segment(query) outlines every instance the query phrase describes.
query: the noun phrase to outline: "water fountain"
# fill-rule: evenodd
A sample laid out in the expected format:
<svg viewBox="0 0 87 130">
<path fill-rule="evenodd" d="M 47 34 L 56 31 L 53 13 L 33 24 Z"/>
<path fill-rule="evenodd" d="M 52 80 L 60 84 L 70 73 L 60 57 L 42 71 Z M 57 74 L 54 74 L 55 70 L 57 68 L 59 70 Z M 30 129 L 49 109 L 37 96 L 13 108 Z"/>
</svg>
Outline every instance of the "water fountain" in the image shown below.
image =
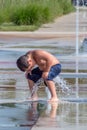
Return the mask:
<svg viewBox="0 0 87 130">
<path fill-rule="evenodd" d="M 76 73 L 78 73 L 78 65 L 79 59 L 78 61 L 79 48 L 79 0 L 77 0 L 76 11 Z M 78 78 L 76 78 L 76 85 L 77 83 L 76 90 L 76 97 L 78 98 L 79 97 L 78 92 L 79 91 L 78 84 Z"/>
</svg>

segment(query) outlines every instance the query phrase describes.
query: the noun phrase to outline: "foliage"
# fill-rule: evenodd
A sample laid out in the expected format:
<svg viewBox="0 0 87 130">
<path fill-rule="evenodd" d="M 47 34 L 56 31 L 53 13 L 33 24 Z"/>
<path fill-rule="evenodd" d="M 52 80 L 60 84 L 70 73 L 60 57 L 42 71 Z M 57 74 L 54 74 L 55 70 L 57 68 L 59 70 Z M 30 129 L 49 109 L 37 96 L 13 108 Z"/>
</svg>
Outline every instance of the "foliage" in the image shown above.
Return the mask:
<svg viewBox="0 0 87 130">
<path fill-rule="evenodd" d="M 53 20 L 55 18 L 60 16 L 64 14 L 66 14 L 74 10 L 74 8 L 71 4 L 71 0 L 0 0 L 0 24 L 5 23 L 3 22 L 8 23 L 12 23 L 16 25 L 35 25 L 39 26 L 44 23 L 46 23 Z"/>
</svg>

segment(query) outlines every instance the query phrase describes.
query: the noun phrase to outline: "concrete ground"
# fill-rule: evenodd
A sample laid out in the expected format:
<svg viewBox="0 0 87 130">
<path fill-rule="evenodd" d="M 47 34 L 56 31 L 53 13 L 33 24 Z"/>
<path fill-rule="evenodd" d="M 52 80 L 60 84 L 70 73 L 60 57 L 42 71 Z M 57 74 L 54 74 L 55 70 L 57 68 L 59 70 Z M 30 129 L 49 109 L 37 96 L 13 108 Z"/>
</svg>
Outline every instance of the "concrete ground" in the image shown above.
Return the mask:
<svg viewBox="0 0 87 130">
<path fill-rule="evenodd" d="M 48 130 L 59 130 L 57 129 L 62 130 L 74 130 L 72 129 L 77 130 L 86 130 L 84 126 L 79 126 L 81 127 L 78 126 L 74 127 L 70 127 L 60 128 L 56 127 L 52 128 L 53 127 L 46 127 L 48 128 L 44 127 L 37 127 L 35 126 L 31 129 L 34 130 L 45 130 L 43 129 Z"/>
<path fill-rule="evenodd" d="M 76 29 L 78 25 L 79 27 L 79 32 L 87 32 L 87 8 L 83 7 L 85 8 L 80 9 L 77 13 L 77 11 L 73 13 L 71 13 L 67 15 L 65 15 L 56 19 L 55 19 L 53 23 L 50 23 L 42 25 L 43 26 L 36 31 L 37 32 L 61 32 L 59 33 L 63 32 L 67 32 L 65 33 L 70 32 L 74 32 L 72 33 L 76 32 Z"/>
</svg>

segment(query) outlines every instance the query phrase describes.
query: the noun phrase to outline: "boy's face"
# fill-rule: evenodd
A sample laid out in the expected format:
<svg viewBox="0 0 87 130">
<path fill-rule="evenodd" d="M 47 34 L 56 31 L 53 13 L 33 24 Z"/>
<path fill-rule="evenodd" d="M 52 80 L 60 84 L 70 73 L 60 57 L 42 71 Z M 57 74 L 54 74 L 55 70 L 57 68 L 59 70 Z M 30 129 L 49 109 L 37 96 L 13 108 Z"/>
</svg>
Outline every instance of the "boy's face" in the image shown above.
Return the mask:
<svg viewBox="0 0 87 130">
<path fill-rule="evenodd" d="M 30 70 L 31 66 L 32 66 L 32 62 L 31 58 L 28 58 L 27 63 L 28 61 L 28 67 L 27 68 L 23 68 L 23 69 L 25 72 L 29 70 Z"/>
<path fill-rule="evenodd" d="M 32 69 L 35 65 L 35 64 L 34 60 L 30 57 L 29 56 L 28 61 L 29 67 L 24 71 L 31 71 Z"/>
<path fill-rule="evenodd" d="M 30 56 L 28 59 L 28 62 L 29 66 L 32 66 L 32 60 Z"/>
</svg>

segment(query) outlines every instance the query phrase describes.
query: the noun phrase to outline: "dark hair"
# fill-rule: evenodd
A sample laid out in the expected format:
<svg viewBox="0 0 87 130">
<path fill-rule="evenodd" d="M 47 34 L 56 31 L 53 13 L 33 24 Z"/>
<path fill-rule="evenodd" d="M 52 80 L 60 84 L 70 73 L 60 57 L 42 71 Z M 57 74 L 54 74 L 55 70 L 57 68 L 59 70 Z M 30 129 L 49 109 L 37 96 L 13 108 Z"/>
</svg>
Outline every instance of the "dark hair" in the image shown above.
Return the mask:
<svg viewBox="0 0 87 130">
<path fill-rule="evenodd" d="M 28 60 L 28 56 L 26 55 L 24 55 L 18 58 L 16 63 L 18 68 L 22 71 L 25 72 L 26 70 L 27 68 L 28 70 L 29 65 Z"/>
</svg>

